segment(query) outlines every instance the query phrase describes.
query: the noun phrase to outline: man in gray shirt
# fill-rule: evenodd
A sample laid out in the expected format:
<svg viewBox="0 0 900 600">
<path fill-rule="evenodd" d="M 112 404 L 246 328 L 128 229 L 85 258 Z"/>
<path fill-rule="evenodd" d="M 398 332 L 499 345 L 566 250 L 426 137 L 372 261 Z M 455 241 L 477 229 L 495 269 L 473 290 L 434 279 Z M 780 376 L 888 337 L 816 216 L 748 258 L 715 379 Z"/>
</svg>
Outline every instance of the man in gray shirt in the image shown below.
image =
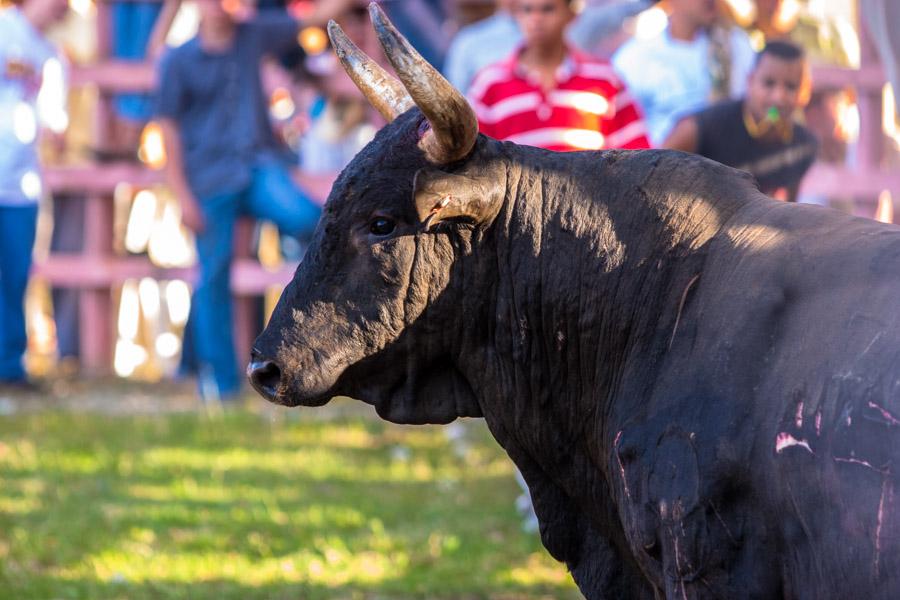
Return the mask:
<svg viewBox="0 0 900 600">
<path fill-rule="evenodd" d="M 318 220 L 321 208 L 293 184 L 285 163 L 280 160 L 278 143 L 271 127 L 259 73 L 263 55 L 276 55 L 296 45 L 299 23 L 280 11 L 244 20 L 224 10 L 221 0 L 196 0 L 201 15 L 198 36 L 163 56 L 159 70 L 158 111 L 165 139 L 168 160 L 167 180 L 181 207 L 183 222 L 196 233 L 199 273 L 192 302 L 191 325 L 203 395 L 226 399 L 238 393 L 241 380 L 234 347 L 229 276 L 235 220 L 243 213 L 273 222 L 285 233 L 297 235 L 312 232 Z M 306 24 L 324 24 L 327 15 L 320 13 Z"/>
</svg>

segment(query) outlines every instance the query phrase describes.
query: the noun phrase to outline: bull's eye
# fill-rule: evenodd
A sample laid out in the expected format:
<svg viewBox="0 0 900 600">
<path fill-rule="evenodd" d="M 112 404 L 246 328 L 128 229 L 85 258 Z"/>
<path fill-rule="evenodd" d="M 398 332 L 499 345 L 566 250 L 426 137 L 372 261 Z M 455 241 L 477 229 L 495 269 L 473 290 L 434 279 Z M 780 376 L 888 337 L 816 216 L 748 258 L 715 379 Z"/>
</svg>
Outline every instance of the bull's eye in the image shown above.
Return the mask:
<svg viewBox="0 0 900 600">
<path fill-rule="evenodd" d="M 376 217 L 370 222 L 369 227 L 370 233 L 376 236 L 383 237 L 389 235 L 394 232 L 396 225 L 394 220 L 384 217 Z"/>
</svg>

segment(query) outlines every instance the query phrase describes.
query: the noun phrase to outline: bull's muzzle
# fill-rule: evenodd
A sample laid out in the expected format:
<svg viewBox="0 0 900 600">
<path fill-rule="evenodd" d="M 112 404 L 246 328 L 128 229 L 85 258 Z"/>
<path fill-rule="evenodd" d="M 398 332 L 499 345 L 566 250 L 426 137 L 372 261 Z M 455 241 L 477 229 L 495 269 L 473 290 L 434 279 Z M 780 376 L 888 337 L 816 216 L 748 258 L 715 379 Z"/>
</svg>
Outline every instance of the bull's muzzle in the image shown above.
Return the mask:
<svg viewBox="0 0 900 600">
<path fill-rule="evenodd" d="M 251 353 L 251 361 L 248 365 L 246 370 L 247 376 L 253 388 L 261 395 L 270 401 L 274 401 L 281 382 L 281 368 L 274 362 L 260 357 L 256 351 Z"/>
</svg>

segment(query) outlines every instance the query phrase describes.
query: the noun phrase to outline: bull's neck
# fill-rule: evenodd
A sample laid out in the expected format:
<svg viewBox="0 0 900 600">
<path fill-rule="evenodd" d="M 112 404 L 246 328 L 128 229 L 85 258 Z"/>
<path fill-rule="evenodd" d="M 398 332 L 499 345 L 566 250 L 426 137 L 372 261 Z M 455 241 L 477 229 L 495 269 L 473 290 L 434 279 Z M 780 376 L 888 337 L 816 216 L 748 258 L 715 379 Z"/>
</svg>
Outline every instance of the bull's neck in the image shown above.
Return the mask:
<svg viewBox="0 0 900 600">
<path fill-rule="evenodd" d="M 664 351 L 678 310 L 678 301 L 702 270 L 707 248 L 738 208 L 742 190 L 729 190 L 717 178 L 743 185 L 742 180 L 710 162 L 668 152 L 555 154 L 528 150 L 510 166 L 507 203 L 497 220 L 497 262 L 503 271 L 497 289 L 496 304 L 497 358 L 507 365 L 497 368 L 520 375 L 507 378 L 509 393 L 520 399 L 520 410 L 533 410 L 538 406 L 559 407 L 562 426 L 567 415 L 583 415 L 606 410 L 630 367 L 629 362 L 658 359 Z M 586 424 L 572 421 L 570 427 L 582 427 Z"/>
</svg>

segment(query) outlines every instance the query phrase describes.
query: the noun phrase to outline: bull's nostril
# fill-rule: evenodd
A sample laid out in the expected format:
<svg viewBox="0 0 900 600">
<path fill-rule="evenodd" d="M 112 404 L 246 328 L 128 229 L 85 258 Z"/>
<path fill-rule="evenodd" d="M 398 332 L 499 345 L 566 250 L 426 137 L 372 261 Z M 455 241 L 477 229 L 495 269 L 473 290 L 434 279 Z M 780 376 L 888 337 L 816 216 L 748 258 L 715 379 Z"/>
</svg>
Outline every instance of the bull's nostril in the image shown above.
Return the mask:
<svg viewBox="0 0 900 600">
<path fill-rule="evenodd" d="M 247 375 L 251 384 L 256 391 L 269 400 L 273 400 L 276 396 L 281 377 L 281 371 L 277 364 L 268 360 L 252 361 L 247 368 Z"/>
</svg>

